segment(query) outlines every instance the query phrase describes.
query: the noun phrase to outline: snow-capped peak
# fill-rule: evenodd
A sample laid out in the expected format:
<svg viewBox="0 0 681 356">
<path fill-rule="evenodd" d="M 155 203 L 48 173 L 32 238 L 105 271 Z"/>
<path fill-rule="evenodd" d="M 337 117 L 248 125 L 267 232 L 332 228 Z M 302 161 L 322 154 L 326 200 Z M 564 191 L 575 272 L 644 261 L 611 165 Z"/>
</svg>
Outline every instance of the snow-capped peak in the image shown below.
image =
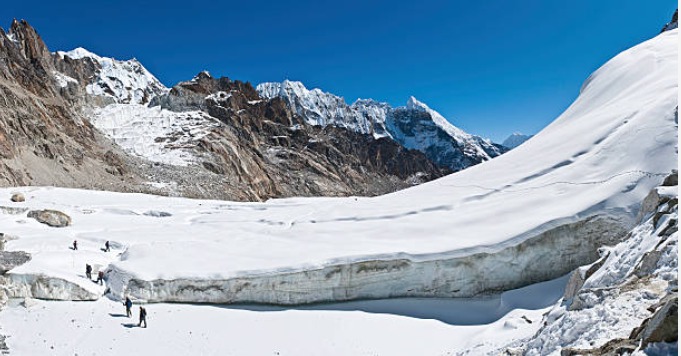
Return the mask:
<svg viewBox="0 0 681 356">
<path fill-rule="evenodd" d="M 518 132 L 515 132 L 512 134 L 502 142 L 502 146 L 512 149 L 522 144 L 533 136 L 534 135 L 526 135 L 522 133 Z"/>
<path fill-rule="evenodd" d="M 94 60 L 99 61 L 103 58 L 95 54 L 82 47 L 78 47 L 70 51 L 58 51 L 57 53 L 62 57 L 68 57 L 72 59 L 76 59 L 89 58 L 96 59 Z"/>
<path fill-rule="evenodd" d="M 392 108 L 389 104 L 371 99 L 357 99 L 352 105 L 348 105 L 343 98 L 316 88 L 309 90 L 299 81 L 285 80 L 281 83 L 260 83 L 256 89 L 261 96 L 267 99 L 278 97 L 286 101 L 295 112 L 311 125 L 325 126 L 330 125 L 341 127 L 361 133 L 372 134 L 375 138 L 390 137 L 404 147 L 421 151 L 438 164 L 455 170 L 459 170 L 498 155 L 503 152 L 487 140 L 469 134 L 451 124 L 440 114 L 412 96 L 405 107 Z"/>
<path fill-rule="evenodd" d="M 67 52 L 61 51 L 56 53 L 62 58 L 67 57 L 77 60 L 88 58 L 95 62 L 98 66 L 96 74 L 86 88 L 87 93 L 94 96 L 100 96 L 112 98 L 115 103 L 147 104 L 154 96 L 164 94 L 169 90 L 136 59 L 121 61 L 111 58 L 100 56 L 81 47 L 77 48 Z"/>
<path fill-rule="evenodd" d="M 434 123 L 441 128 L 451 136 L 456 138 L 469 139 L 471 135 L 453 125 L 440 114 L 436 111 L 427 106 L 426 104 L 418 100 L 412 95 L 407 102 L 407 108 L 412 110 L 424 112 L 429 114 Z"/>
</svg>

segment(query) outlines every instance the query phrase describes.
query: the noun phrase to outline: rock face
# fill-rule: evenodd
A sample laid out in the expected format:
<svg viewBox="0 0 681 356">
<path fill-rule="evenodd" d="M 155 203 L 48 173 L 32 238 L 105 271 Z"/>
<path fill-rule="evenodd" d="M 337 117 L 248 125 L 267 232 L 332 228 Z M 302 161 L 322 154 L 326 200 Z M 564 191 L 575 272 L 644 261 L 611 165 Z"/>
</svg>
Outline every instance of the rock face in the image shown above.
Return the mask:
<svg viewBox="0 0 681 356">
<path fill-rule="evenodd" d="M 33 218 L 40 222 L 48 225 L 52 227 L 65 227 L 71 225 L 71 218 L 66 214 L 62 212 L 54 210 L 35 210 L 29 211 L 27 216 L 30 218 Z"/>
<path fill-rule="evenodd" d="M 80 48 L 67 52 L 51 53 L 33 28 L 24 21 L 14 21 L 8 33 L 0 31 L 0 81 L 0 186 L 46 185 L 234 200 L 263 200 L 274 197 L 328 195 L 332 196 L 375 195 L 394 191 L 447 174 L 450 170 L 439 168 L 421 153 L 406 148 L 389 139 L 375 139 L 371 135 L 338 127 L 311 126 L 281 100 L 262 100 L 251 84 L 225 78 L 215 79 L 204 71 L 192 80 L 180 83 L 170 90 L 164 86 L 136 60 L 120 61 L 99 56 Z"/>
<path fill-rule="evenodd" d="M 251 84 L 225 78 L 215 79 L 204 71 L 190 81 L 179 83 L 167 94 L 156 98 L 150 103 L 172 112 L 200 111 L 217 120 L 217 125 L 193 144 L 192 152 L 204 168 L 237 184 L 246 199 L 261 199 L 273 196 L 284 196 L 347 195 L 351 194 L 372 195 L 384 193 L 438 177 L 448 172 L 429 161 L 422 153 L 407 149 L 388 139 L 376 139 L 370 135 L 332 126 L 313 126 L 291 111 L 282 99 L 262 100 Z"/>
<path fill-rule="evenodd" d="M 457 171 L 493 158 L 505 152 L 506 148 L 474 135 L 469 134 L 451 124 L 441 115 L 413 97 L 409 99 L 406 106 L 394 108 L 387 104 L 372 100 L 360 99 L 351 105 L 346 104 L 343 98 L 316 89 L 308 90 L 302 83 L 288 80 L 281 83 L 262 83 L 257 86 L 257 91 L 261 96 L 270 100 L 277 98 L 282 99 L 291 110 L 302 118 L 310 125 L 323 127 L 332 126 L 345 128 L 352 131 L 372 135 L 376 138 L 389 138 L 406 148 L 421 151 L 431 160 L 441 167 Z"/>
</svg>

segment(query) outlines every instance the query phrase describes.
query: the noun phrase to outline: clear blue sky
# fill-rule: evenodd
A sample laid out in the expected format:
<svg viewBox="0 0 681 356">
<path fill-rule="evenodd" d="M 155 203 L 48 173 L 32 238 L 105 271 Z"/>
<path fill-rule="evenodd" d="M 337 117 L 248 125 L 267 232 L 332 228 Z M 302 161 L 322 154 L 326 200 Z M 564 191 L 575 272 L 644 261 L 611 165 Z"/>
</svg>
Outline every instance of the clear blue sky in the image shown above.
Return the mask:
<svg viewBox="0 0 681 356">
<path fill-rule="evenodd" d="M 36 28 L 51 50 L 68 50 L 81 46 L 101 55 L 124 59 L 136 57 L 168 87 L 205 69 L 215 76 L 226 76 L 255 83 L 287 79 L 303 81 L 309 88 L 316 87 L 343 96 L 349 103 L 358 98 L 371 98 L 403 106 L 411 94 L 441 113 L 456 125 L 470 132 L 500 141 L 513 132 L 535 133 L 552 121 L 574 100 L 581 84 L 591 72 L 617 53 L 657 34 L 676 9 L 677 1 L 612 0 L 432 1 L 262 1 L 252 0 L 230 1 L 102 1 L 82 0 L 72 1 L 3 1 L 4 29 L 9 26 L 12 18 L 24 18 Z"/>
</svg>

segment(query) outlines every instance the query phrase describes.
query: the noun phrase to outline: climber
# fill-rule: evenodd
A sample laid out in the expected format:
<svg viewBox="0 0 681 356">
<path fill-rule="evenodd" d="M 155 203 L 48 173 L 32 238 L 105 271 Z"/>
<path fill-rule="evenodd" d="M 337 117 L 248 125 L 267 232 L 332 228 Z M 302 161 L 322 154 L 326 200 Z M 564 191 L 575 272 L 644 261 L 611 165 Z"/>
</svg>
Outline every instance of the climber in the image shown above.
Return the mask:
<svg viewBox="0 0 681 356">
<path fill-rule="evenodd" d="M 126 308 L 126 314 L 129 319 L 132 315 L 132 313 L 131 308 L 133 304 L 129 297 L 126 297 L 124 304 Z M 145 324 L 146 326 L 146 322 L 145 320 Z"/>
<path fill-rule="evenodd" d="M 140 307 L 139 322 L 138 326 L 142 327 L 141 326 L 143 322 L 144 324 L 144 328 L 148 327 L 147 326 L 146 318 L 147 314 L 147 313 L 146 309 L 141 306 Z"/>
<path fill-rule="evenodd" d="M 92 266 L 88 264 L 86 264 L 86 277 L 91 280 L 92 279 L 91 274 L 92 270 Z"/>
<path fill-rule="evenodd" d="M 105 252 L 109 252 L 110 250 L 110 244 L 108 240 L 105 242 L 105 246 L 104 250 Z"/>
<path fill-rule="evenodd" d="M 77 246 L 77 240 L 74 240 L 73 243 L 73 250 L 77 250 L 78 249 Z"/>
<path fill-rule="evenodd" d="M 98 277 L 96 282 L 100 284 L 101 285 L 103 285 L 104 272 L 101 269 L 98 273 Z"/>
</svg>

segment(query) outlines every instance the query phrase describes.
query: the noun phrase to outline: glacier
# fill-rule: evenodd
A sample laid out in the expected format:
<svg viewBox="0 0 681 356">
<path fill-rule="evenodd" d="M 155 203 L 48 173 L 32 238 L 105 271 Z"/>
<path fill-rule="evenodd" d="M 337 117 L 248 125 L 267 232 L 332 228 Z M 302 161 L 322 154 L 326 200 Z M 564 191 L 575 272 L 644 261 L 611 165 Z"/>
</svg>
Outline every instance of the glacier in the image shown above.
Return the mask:
<svg viewBox="0 0 681 356">
<path fill-rule="evenodd" d="M 375 198 L 295 198 L 271 200 L 264 203 L 239 203 L 39 187 L 21 187 L 27 202 L 7 205 L 64 211 L 73 218 L 73 225 L 58 231 L 16 215 L 0 215 L 2 226 L 18 239 L 7 242 L 7 249 L 30 252 L 35 258 L 7 273 L 11 276 L 39 275 L 66 280 L 86 289 L 93 283 L 77 275 L 86 263 L 94 261 L 106 270 L 108 294 L 115 299 L 129 294 L 138 300 L 192 302 L 295 304 L 364 298 L 465 296 L 484 295 L 558 277 L 598 258 L 597 246 L 616 243 L 637 221 L 641 201 L 677 164 L 677 30 L 669 31 L 620 54 L 596 71 L 584 85 L 579 97 L 560 117 L 525 144 L 497 158 L 455 174 L 412 188 Z M 99 249 L 107 239 L 116 243 L 114 253 L 102 254 Z M 82 247 L 77 253 L 66 248 L 77 237 Z M 143 214 L 151 210 L 170 213 L 162 219 Z M 7 196 L 19 188 L 0 189 Z M 16 295 L 30 296 L 25 288 Z"/>
</svg>

